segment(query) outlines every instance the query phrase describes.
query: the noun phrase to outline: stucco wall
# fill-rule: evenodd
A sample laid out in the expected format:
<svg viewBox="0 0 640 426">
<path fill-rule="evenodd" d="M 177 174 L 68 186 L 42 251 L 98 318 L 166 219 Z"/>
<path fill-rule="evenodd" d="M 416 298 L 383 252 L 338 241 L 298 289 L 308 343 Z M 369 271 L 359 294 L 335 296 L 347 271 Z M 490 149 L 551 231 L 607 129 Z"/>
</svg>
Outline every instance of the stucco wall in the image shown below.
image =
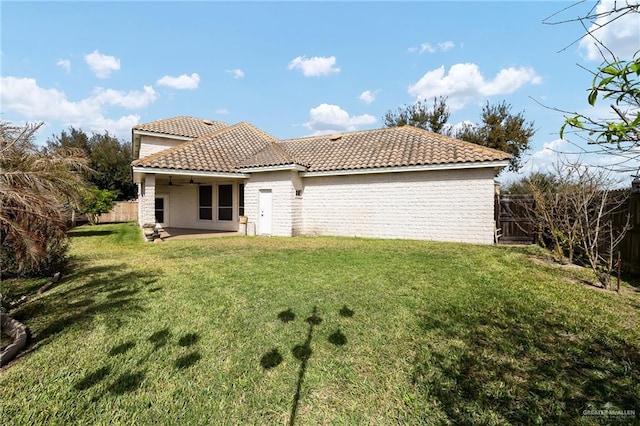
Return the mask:
<svg viewBox="0 0 640 426">
<path fill-rule="evenodd" d="M 324 235 L 420 239 L 491 244 L 494 238 L 494 172 L 490 169 L 475 169 L 471 170 L 413 172 L 399 173 L 304 178 L 305 185 L 302 202 L 302 233 L 312 235 Z"/>
<path fill-rule="evenodd" d="M 186 142 L 185 140 L 180 140 L 168 138 L 150 136 L 146 135 L 142 135 L 140 141 L 140 148 L 139 159 L 177 145 Z"/>
</svg>

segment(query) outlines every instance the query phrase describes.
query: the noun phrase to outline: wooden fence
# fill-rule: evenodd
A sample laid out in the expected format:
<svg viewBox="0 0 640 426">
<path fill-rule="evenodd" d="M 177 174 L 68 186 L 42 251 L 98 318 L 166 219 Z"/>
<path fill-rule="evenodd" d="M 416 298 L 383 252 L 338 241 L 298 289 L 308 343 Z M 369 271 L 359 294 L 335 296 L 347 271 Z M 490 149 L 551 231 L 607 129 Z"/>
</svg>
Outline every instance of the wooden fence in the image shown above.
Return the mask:
<svg viewBox="0 0 640 426">
<path fill-rule="evenodd" d="M 626 233 L 625 238 L 618 248 L 620 252 L 622 261 L 623 268 L 628 271 L 635 274 L 640 274 L 640 193 L 637 192 L 630 195 L 627 206 L 615 215 L 613 219 L 614 226 L 621 227 L 626 223 L 627 215 L 629 215 L 632 228 Z"/>
<path fill-rule="evenodd" d="M 533 204 L 533 199 L 531 195 L 525 194 L 501 194 L 496 195 L 495 208 L 495 216 L 497 232 L 497 242 L 504 244 L 535 244 L 537 241 L 537 233 L 534 224 L 529 218 L 527 206 Z"/>
<path fill-rule="evenodd" d="M 533 223 L 527 214 L 527 203 L 534 203 L 531 195 L 498 194 L 496 198 L 495 216 L 497 233 L 497 244 L 533 244 L 537 242 L 538 233 Z M 618 248 L 621 256 L 623 268 L 627 271 L 636 274 L 640 274 L 640 193 L 636 192 L 630 195 L 627 203 L 620 208 L 613 218 L 614 226 L 621 228 L 626 222 L 627 214 L 630 218 L 631 230 L 627 231 L 625 238 Z"/>
<path fill-rule="evenodd" d="M 138 218 L 138 204 L 136 201 L 130 202 L 125 201 L 121 202 L 117 202 L 112 210 L 108 213 L 100 215 L 99 219 L 99 223 L 106 223 L 121 222 L 136 221 Z"/>
</svg>

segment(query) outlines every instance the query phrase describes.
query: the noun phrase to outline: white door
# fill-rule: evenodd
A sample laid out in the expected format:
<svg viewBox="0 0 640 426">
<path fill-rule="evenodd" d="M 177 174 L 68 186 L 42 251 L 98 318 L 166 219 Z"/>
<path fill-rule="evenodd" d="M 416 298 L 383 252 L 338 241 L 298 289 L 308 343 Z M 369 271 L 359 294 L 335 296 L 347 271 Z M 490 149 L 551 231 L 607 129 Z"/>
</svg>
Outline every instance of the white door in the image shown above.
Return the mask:
<svg viewBox="0 0 640 426">
<path fill-rule="evenodd" d="M 272 231 L 272 190 L 260 190 L 259 202 L 260 216 L 259 225 L 260 227 L 259 231 L 261 235 L 271 235 Z"/>
</svg>

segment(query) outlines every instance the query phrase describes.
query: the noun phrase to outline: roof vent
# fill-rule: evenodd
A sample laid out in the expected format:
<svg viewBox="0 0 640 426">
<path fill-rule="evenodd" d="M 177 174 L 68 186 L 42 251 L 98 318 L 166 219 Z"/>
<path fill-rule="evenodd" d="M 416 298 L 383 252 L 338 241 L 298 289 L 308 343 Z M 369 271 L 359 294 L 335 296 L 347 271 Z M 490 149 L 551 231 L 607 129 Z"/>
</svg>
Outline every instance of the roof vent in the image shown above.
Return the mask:
<svg viewBox="0 0 640 426">
<path fill-rule="evenodd" d="M 336 141 L 341 139 L 342 137 L 342 135 L 340 134 L 332 134 L 329 136 L 329 140 L 332 141 Z"/>
<path fill-rule="evenodd" d="M 211 120 L 207 119 L 203 119 L 202 122 L 206 125 L 210 125 L 208 126 L 214 125 L 214 122 Z"/>
</svg>

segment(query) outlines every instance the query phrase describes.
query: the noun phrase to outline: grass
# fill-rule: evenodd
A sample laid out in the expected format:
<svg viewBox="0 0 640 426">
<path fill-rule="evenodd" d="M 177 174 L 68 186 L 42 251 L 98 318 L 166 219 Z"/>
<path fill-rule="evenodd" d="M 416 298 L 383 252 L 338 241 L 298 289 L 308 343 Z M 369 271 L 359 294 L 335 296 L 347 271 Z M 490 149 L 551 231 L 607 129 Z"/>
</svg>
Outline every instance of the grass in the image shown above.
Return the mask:
<svg viewBox="0 0 640 426">
<path fill-rule="evenodd" d="M 536 248 L 487 247 L 427 242 L 338 238 L 273 238 L 239 237 L 169 241 L 163 244 L 145 244 L 133 223 L 79 228 L 72 233 L 74 268 L 55 288 L 23 304 L 11 314 L 28 326 L 32 334 L 30 349 L 0 374 L 2 424 L 309 424 L 599 424 L 603 419 L 585 415 L 585 410 L 635 410 L 635 415 L 603 421 L 629 424 L 638 421 L 640 410 L 640 294 L 626 283 L 623 295 L 598 291 L 576 283 L 584 272 L 533 262 L 544 253 Z M 16 298 L 29 289 L 38 289 L 38 281 L 3 282 L 3 292 Z"/>
</svg>

